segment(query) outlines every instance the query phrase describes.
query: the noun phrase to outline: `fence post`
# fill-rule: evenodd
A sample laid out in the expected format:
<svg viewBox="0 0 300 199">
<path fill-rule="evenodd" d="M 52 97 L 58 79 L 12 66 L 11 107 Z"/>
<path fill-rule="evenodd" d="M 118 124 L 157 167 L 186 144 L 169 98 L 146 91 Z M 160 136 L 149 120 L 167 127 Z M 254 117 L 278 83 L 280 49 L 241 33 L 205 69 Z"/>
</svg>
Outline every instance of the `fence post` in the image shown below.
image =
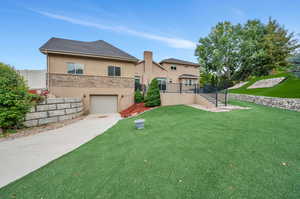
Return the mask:
<svg viewBox="0 0 300 199">
<path fill-rule="evenodd" d="M 227 106 L 227 105 L 228 97 L 227 99 L 228 95 L 228 88 L 226 88 L 225 93 L 225 106 Z"/>
<path fill-rule="evenodd" d="M 216 107 L 218 107 L 218 90 L 216 88 Z"/>
<path fill-rule="evenodd" d="M 180 91 L 181 94 L 182 92 L 182 83 L 179 83 Z"/>
<path fill-rule="evenodd" d="M 195 87 L 194 92 L 196 95 L 197 91 L 197 84 L 195 84 L 194 87 Z"/>
</svg>

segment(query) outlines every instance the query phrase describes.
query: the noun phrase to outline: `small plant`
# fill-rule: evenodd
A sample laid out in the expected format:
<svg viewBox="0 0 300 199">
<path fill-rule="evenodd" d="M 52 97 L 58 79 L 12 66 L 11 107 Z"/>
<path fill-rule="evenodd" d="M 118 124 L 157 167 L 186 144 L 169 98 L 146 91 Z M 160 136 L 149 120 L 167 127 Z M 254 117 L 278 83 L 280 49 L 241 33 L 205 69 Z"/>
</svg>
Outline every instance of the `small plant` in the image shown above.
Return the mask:
<svg viewBox="0 0 300 199">
<path fill-rule="evenodd" d="M 140 103 L 144 101 L 143 96 L 139 89 L 138 88 L 135 92 L 135 96 L 134 97 L 135 103 Z"/>
<path fill-rule="evenodd" d="M 145 100 L 145 105 L 146 107 L 150 107 L 159 106 L 161 103 L 160 97 L 160 93 L 158 83 L 159 82 L 155 79 L 154 78 L 151 82 L 148 90 L 147 93 Z"/>
<path fill-rule="evenodd" d="M 28 88 L 24 80 L 11 66 L 1 63 L 0 64 L 0 126 L 4 131 L 21 126 L 24 119 L 25 115 L 29 110 L 31 106 L 31 97 L 28 92 Z"/>
<path fill-rule="evenodd" d="M 43 102 L 45 99 L 45 97 L 41 95 L 35 94 L 33 94 L 29 93 L 30 99 L 31 97 L 31 102 L 34 102 L 32 103 L 37 104 Z"/>
</svg>

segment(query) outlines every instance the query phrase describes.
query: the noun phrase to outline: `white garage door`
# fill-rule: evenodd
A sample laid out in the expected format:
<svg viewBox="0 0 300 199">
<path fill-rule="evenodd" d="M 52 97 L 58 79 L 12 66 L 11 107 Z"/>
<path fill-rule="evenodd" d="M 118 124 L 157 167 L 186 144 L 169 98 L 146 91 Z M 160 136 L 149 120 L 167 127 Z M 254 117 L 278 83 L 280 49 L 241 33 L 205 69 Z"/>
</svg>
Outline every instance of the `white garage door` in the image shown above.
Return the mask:
<svg viewBox="0 0 300 199">
<path fill-rule="evenodd" d="M 110 113 L 116 113 L 117 111 L 117 96 L 91 96 L 90 111 L 90 113 L 94 114 L 97 113 L 103 114 Z"/>
</svg>

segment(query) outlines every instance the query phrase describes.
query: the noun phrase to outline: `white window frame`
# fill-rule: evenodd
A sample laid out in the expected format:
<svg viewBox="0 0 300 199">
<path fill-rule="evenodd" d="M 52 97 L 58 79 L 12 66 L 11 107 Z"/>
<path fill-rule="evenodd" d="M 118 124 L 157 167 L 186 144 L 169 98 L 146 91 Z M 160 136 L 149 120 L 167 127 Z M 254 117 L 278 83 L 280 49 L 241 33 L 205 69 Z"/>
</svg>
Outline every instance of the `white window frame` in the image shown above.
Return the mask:
<svg viewBox="0 0 300 199">
<path fill-rule="evenodd" d="M 71 62 L 67 62 L 67 72 L 68 74 L 77 75 L 83 75 L 84 74 L 84 70 L 85 66 L 86 65 L 82 64 Z M 71 63 L 74 67 L 74 69 L 75 73 L 73 73 L 69 72 L 69 66 Z M 82 69 L 82 73 L 77 73 L 77 71 L 80 67 Z"/>
</svg>

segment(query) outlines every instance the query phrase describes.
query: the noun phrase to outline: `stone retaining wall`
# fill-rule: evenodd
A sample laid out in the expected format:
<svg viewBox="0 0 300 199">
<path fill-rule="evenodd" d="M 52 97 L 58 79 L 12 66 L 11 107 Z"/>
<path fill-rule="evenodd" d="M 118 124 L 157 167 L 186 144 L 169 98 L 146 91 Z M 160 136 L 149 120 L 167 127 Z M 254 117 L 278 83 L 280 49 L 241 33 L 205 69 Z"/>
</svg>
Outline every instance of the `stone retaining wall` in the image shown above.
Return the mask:
<svg viewBox="0 0 300 199">
<path fill-rule="evenodd" d="M 62 121 L 72 119 L 78 117 L 82 115 L 83 109 L 83 104 L 80 98 L 49 98 L 44 101 L 45 102 L 40 103 L 34 107 L 32 107 L 30 112 L 26 114 L 24 125 L 28 127 L 38 126 L 50 123 Z"/>
<path fill-rule="evenodd" d="M 258 96 L 242 94 L 236 94 L 230 93 L 229 96 L 230 99 L 234 99 L 244 101 L 251 102 L 257 104 L 273 107 L 297 111 L 300 111 L 300 99 L 290 98 L 280 98 L 274 97 Z"/>
</svg>

